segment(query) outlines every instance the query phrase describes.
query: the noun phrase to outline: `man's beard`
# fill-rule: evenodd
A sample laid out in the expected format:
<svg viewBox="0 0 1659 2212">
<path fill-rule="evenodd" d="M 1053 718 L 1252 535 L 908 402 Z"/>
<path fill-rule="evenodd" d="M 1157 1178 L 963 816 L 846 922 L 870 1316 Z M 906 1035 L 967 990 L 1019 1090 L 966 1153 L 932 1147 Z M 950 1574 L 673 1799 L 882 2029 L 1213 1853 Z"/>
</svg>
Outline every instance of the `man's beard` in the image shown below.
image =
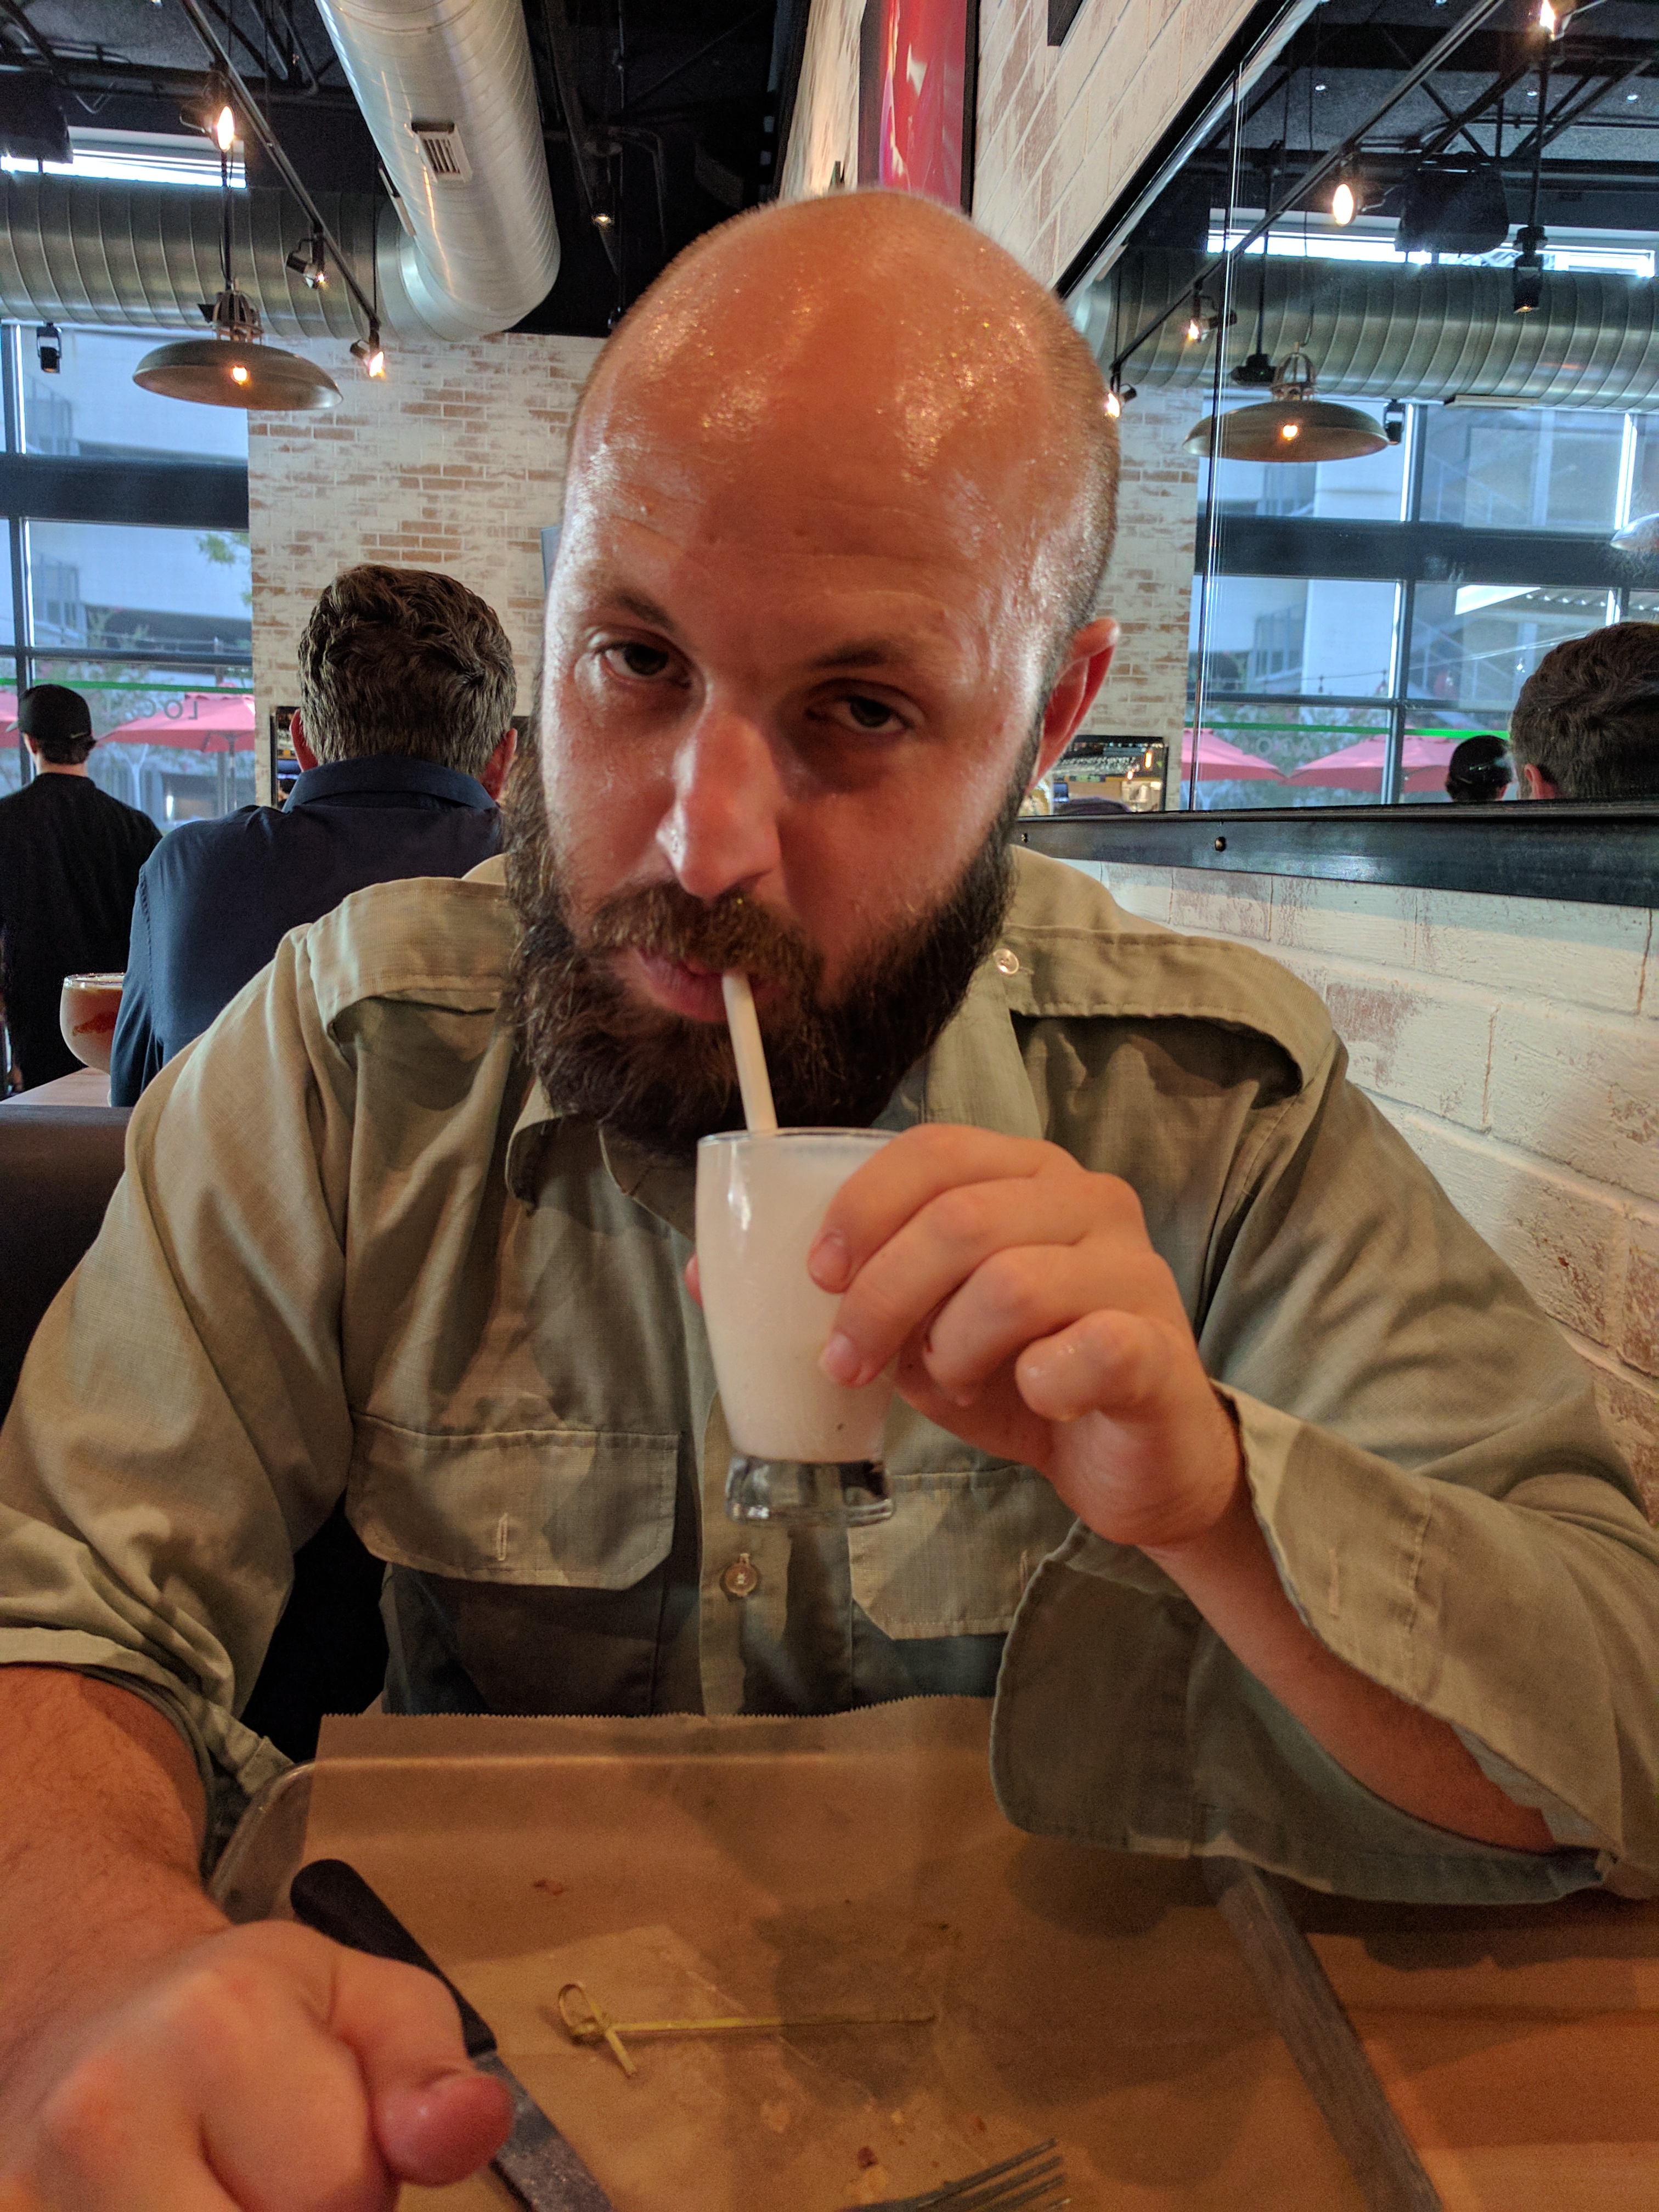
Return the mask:
<svg viewBox="0 0 1659 2212">
<path fill-rule="evenodd" d="M 591 1118 L 661 1154 L 681 1154 L 705 1134 L 744 1126 L 732 1052 L 726 1026 L 679 1017 L 629 995 L 611 970 L 606 956 L 632 949 L 717 971 L 739 969 L 769 989 L 763 1006 L 763 1029 L 775 1103 L 783 1127 L 869 1127 L 958 1009 L 975 970 L 996 942 L 1012 891 L 1014 869 L 1008 842 L 1036 751 L 1033 744 L 983 844 L 943 901 L 865 951 L 833 1000 L 821 994 L 823 959 L 793 923 L 738 894 L 702 902 L 671 880 L 607 898 L 580 933 L 570 918 L 534 755 L 520 760 L 506 805 L 508 893 L 521 925 L 507 1002 L 523 1054 L 558 1110 Z"/>
</svg>

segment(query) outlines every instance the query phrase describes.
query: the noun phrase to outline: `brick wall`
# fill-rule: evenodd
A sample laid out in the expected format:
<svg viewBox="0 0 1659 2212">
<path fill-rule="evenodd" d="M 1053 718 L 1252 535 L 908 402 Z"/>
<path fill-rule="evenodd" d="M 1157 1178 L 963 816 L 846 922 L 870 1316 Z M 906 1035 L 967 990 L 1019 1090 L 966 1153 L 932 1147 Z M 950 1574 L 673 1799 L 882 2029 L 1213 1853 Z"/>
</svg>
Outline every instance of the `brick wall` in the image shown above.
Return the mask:
<svg viewBox="0 0 1659 2212">
<path fill-rule="evenodd" d="M 981 0 L 975 219 L 1045 282 L 1054 282 L 1124 188 L 1249 11 L 1250 0 L 1086 0 L 1060 48 L 1046 45 L 1047 0 Z"/>
<path fill-rule="evenodd" d="M 1086 0 L 1061 47 L 1047 46 L 1047 0 L 981 0 L 979 87 L 974 218 L 1042 280 L 1052 283 L 1078 252 L 1249 12 L 1249 0 Z M 812 0 L 801 80 L 783 171 L 782 192 L 787 199 L 823 192 L 838 161 L 848 179 L 856 176 L 858 28 L 863 0 Z"/>
<path fill-rule="evenodd" d="M 334 376 L 344 396 L 339 409 L 318 416 L 249 417 L 249 483 L 255 686 L 262 731 L 269 707 L 295 698 L 295 656 L 300 631 L 319 591 L 340 568 L 362 559 L 445 571 L 480 593 L 499 613 L 515 648 L 521 706 L 527 706 L 538 656 L 543 590 L 539 529 L 560 519 L 566 434 L 573 404 L 599 348 L 595 340 L 508 334 L 465 345 L 395 346 L 384 383 L 364 380 L 343 344 L 321 342 L 306 349 Z"/>
<path fill-rule="evenodd" d="M 1118 619 L 1123 634 L 1111 669 L 1085 726 L 1091 730 L 1152 737 L 1177 746 L 1185 714 L 1199 462 L 1182 450 L 1181 441 L 1196 417 L 1194 394 L 1164 388 L 1146 392 L 1126 410 L 1121 422 L 1122 462 L 1116 544 L 1101 596 L 1102 607 Z"/>
<path fill-rule="evenodd" d="M 1659 930 L 1651 910 L 1346 884 L 1309 879 L 1113 866 L 1090 869 L 1133 912 L 1199 933 L 1254 943 L 1321 993 L 1349 1050 L 1352 1073 L 1436 1176 L 1462 1212 L 1509 1262 L 1592 1366 L 1603 1407 L 1659 1519 Z"/>
</svg>

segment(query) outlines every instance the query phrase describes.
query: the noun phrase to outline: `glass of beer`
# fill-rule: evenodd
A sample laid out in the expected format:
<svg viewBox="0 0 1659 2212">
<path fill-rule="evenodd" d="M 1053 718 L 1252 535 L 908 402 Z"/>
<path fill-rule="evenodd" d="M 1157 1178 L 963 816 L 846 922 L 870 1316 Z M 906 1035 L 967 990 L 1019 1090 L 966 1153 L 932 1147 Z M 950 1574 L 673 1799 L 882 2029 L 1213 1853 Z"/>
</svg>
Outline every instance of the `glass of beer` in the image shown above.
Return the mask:
<svg viewBox="0 0 1659 2212">
<path fill-rule="evenodd" d="M 736 1133 L 705 1137 L 698 1146 L 696 1229 L 702 1308 L 733 1454 L 726 1492 L 728 1515 L 738 1521 L 861 1526 L 886 1520 L 894 1510 L 883 1458 L 883 1430 L 894 1386 L 890 1371 L 858 1389 L 835 1383 L 818 1365 L 840 1300 L 811 1282 L 806 1259 L 836 1191 L 891 1136 L 882 1131 L 801 1128 L 764 1133 Z"/>
<path fill-rule="evenodd" d="M 70 1051 L 86 1066 L 106 1073 L 110 1071 L 113 1038 L 124 983 L 123 973 L 72 974 L 64 979 L 60 997 L 60 1032 Z"/>
</svg>

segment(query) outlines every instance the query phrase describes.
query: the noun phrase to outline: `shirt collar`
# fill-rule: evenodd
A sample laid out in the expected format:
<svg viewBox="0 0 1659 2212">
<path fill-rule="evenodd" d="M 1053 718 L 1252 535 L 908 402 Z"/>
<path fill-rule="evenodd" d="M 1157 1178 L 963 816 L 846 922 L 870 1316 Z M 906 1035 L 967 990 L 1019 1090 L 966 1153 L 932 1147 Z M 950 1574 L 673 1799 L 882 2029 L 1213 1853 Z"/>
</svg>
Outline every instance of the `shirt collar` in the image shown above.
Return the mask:
<svg viewBox="0 0 1659 2212">
<path fill-rule="evenodd" d="M 295 782 L 283 811 L 350 793 L 413 793 L 480 811 L 493 809 L 495 802 L 477 779 L 449 767 L 397 754 L 383 753 L 323 763 L 303 772 Z"/>
</svg>

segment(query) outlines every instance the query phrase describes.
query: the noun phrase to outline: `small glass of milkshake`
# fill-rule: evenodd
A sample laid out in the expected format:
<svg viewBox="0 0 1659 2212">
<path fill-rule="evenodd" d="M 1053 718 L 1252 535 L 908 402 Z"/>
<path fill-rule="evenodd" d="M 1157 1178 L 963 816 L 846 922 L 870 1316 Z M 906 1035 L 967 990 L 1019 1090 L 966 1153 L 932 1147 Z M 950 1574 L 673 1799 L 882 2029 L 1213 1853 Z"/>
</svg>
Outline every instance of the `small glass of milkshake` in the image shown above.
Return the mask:
<svg viewBox="0 0 1659 2212">
<path fill-rule="evenodd" d="M 818 1366 L 840 1300 L 811 1282 L 806 1260 L 831 1200 L 845 1182 L 891 1137 L 885 1132 L 825 1127 L 720 1133 L 702 1139 L 697 1156 L 696 1231 L 702 1307 L 725 1415 L 734 1449 L 726 1488 L 727 1511 L 734 1520 L 860 1526 L 886 1520 L 894 1510 L 883 1458 L 883 1430 L 894 1386 L 890 1372 L 855 1390 L 836 1383 Z"/>
</svg>

